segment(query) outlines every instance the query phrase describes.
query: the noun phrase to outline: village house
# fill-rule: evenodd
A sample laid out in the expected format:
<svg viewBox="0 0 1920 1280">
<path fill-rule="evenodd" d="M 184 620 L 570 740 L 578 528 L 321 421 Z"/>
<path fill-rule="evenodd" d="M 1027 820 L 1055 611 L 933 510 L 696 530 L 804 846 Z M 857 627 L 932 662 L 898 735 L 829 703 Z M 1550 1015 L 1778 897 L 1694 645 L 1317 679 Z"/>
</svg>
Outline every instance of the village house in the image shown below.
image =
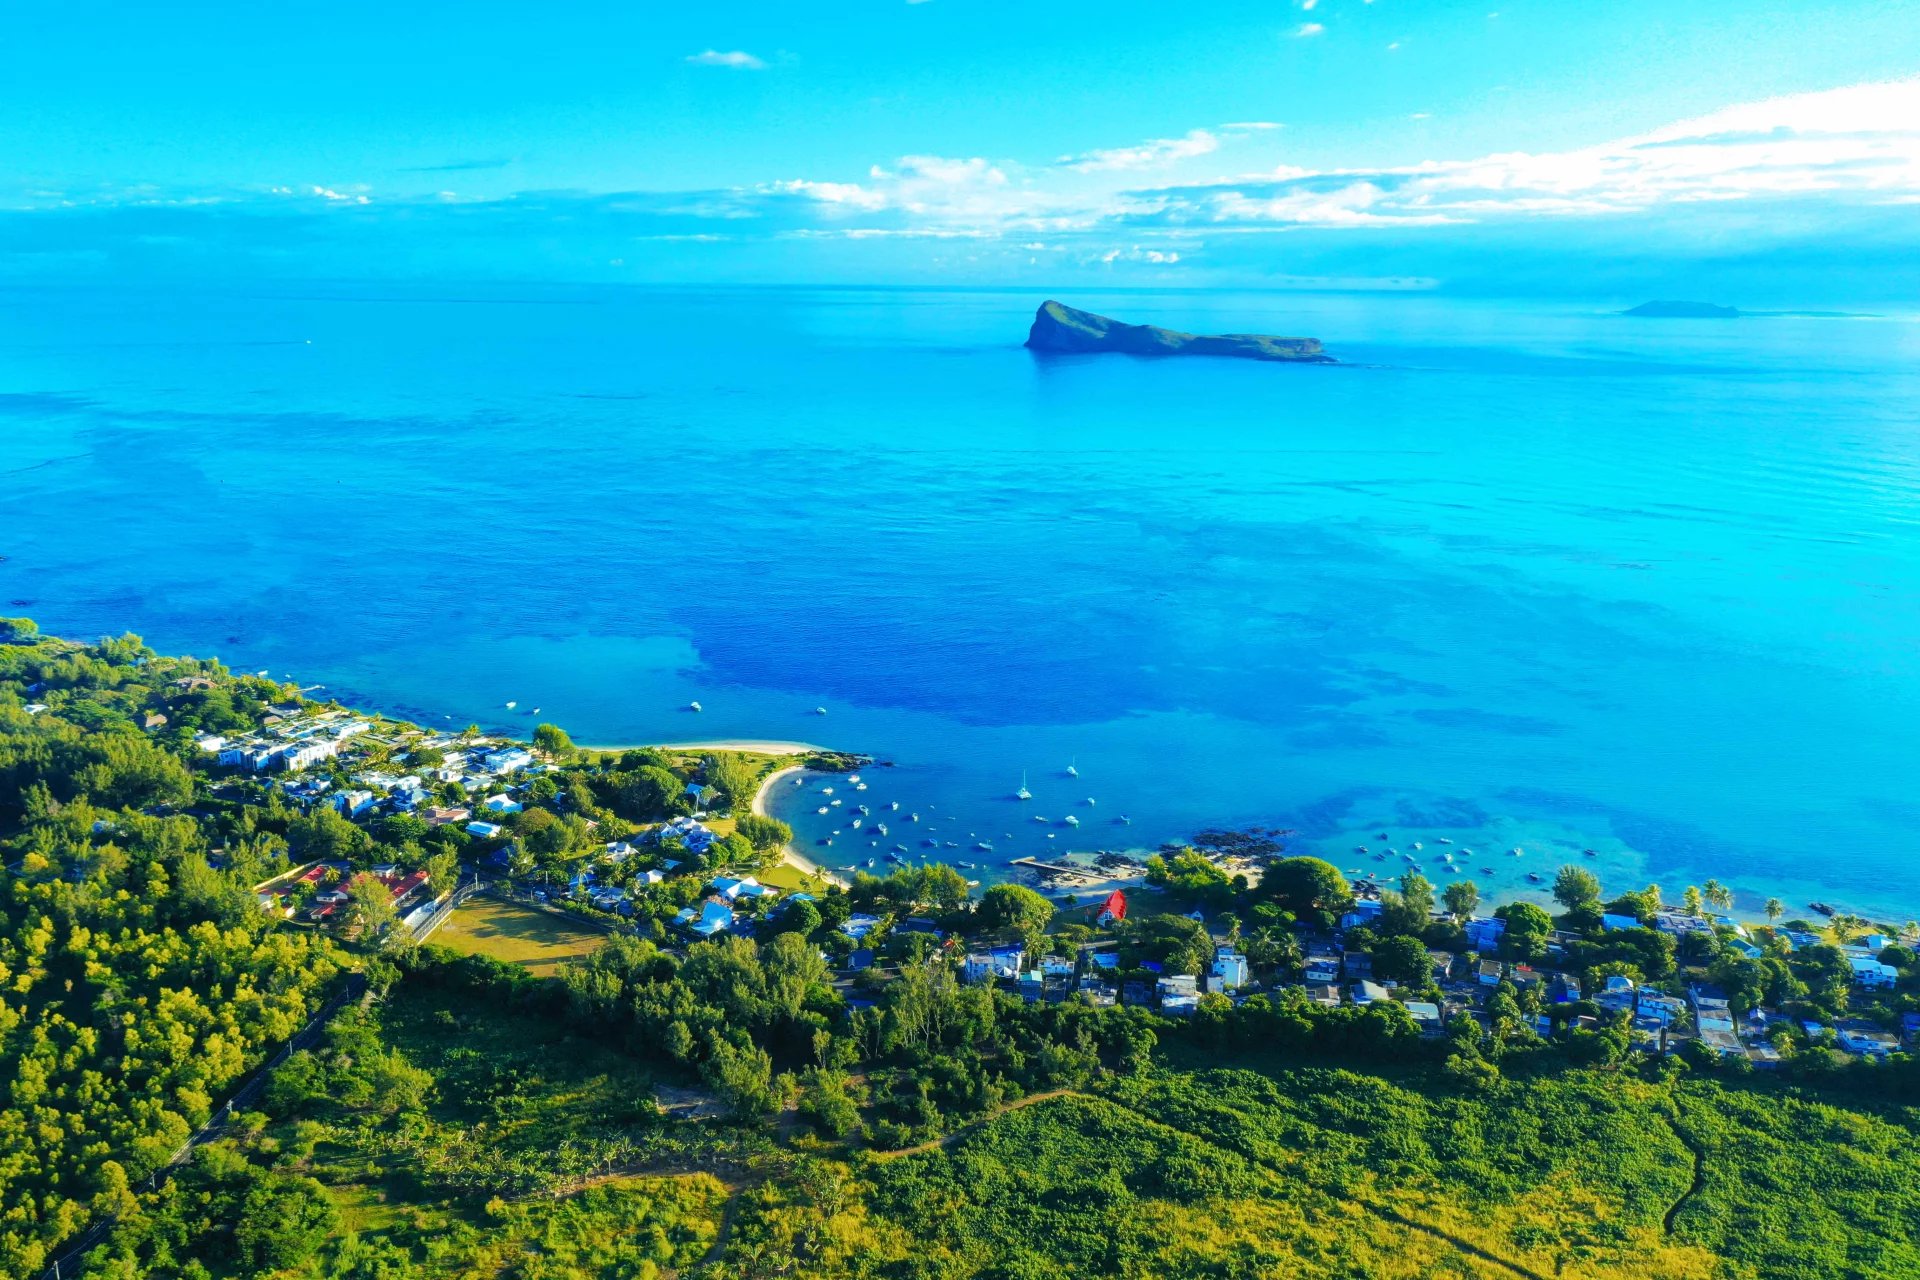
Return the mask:
<svg viewBox="0 0 1920 1280">
<path fill-rule="evenodd" d="M 1423 1035 L 1438 1035 L 1444 1030 L 1441 1012 L 1438 1006 L 1430 1002 L 1420 1001 L 1407 1001 L 1404 1006 Z"/>
<path fill-rule="evenodd" d="M 1230 991 L 1247 985 L 1249 980 L 1248 962 L 1244 955 L 1222 948 L 1216 951 L 1209 979 L 1209 990 L 1220 992 Z"/>
<path fill-rule="evenodd" d="M 713 892 L 718 894 L 731 903 L 741 900 L 775 896 L 778 891 L 768 886 L 762 885 L 752 876 L 737 878 L 723 876 L 715 878 L 710 887 Z"/>
<path fill-rule="evenodd" d="M 1304 974 L 1306 982 L 1311 985 L 1328 984 L 1338 981 L 1341 970 L 1341 957 L 1336 953 L 1322 949 L 1309 950 L 1304 963 Z"/>
<path fill-rule="evenodd" d="M 1503 919 L 1489 917 L 1471 919 L 1466 924 L 1465 931 L 1468 941 L 1476 952 L 1486 953 L 1497 950 L 1505 933 L 1506 923 Z"/>
<path fill-rule="evenodd" d="M 735 921 L 734 911 L 723 901 L 716 898 L 709 898 L 697 907 L 686 907 L 675 916 L 675 923 L 698 937 L 709 938 L 733 928 Z"/>
</svg>

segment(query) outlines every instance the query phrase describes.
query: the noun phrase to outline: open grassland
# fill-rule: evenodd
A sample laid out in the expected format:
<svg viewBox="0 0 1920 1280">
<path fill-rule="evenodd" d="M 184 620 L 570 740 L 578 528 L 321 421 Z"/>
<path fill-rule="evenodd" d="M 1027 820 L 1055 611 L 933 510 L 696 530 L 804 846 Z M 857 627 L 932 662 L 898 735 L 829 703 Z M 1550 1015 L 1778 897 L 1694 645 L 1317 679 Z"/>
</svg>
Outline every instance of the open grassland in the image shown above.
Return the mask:
<svg viewBox="0 0 1920 1280">
<path fill-rule="evenodd" d="M 433 936 L 433 943 L 467 954 L 479 954 L 523 966 L 536 973 L 549 976 L 562 963 L 586 955 L 605 941 L 607 935 L 540 910 L 490 898 L 476 897 L 460 905 L 448 920 Z"/>
</svg>

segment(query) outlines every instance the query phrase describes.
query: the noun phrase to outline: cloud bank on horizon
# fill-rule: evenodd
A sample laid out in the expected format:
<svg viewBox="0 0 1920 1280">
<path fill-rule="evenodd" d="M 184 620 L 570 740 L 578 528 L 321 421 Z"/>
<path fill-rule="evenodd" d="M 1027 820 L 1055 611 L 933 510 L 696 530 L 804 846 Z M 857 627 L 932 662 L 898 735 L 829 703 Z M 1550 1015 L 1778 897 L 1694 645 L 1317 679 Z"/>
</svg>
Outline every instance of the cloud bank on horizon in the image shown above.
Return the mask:
<svg viewBox="0 0 1920 1280">
<path fill-rule="evenodd" d="M 1544 288 L 1573 258 L 1624 289 L 1683 270 L 1768 272 L 1800 287 L 1840 269 L 1845 244 L 1864 277 L 1912 294 L 1920 217 L 1920 77 L 1765 98 L 1590 146 L 1332 167 L 1289 163 L 1288 129 L 1278 120 L 1201 124 L 1178 134 L 1032 157 L 908 155 L 869 162 L 863 171 L 772 174 L 738 184 L 681 190 L 515 190 L 481 196 L 418 187 L 417 173 L 454 185 L 466 170 L 499 170 L 506 161 L 458 161 L 385 175 L 391 186 L 321 173 L 258 188 L 176 191 L 147 185 L 79 193 L 20 189 L 0 214 L 0 267 L 14 275 L 121 266 L 286 260 L 293 248 L 321 274 L 349 258 L 373 269 L 573 278 L 934 279 L 1017 282 L 1097 273 L 1142 283 L 1355 283 L 1391 287 Z M 686 62 L 730 70 L 766 70 L 756 55 L 707 49 Z"/>
</svg>

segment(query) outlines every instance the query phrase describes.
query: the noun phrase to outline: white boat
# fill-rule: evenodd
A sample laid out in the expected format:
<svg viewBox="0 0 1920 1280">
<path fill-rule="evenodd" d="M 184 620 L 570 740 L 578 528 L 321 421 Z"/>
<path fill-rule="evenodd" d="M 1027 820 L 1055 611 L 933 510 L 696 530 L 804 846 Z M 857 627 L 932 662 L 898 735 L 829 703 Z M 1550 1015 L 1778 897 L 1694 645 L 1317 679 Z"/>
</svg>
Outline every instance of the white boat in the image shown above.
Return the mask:
<svg viewBox="0 0 1920 1280">
<path fill-rule="evenodd" d="M 1079 820 L 1076 816 L 1069 814 L 1064 819 L 1065 823 L 1076 828 L 1079 824 Z"/>
<path fill-rule="evenodd" d="M 1085 803 L 1089 806 L 1097 806 L 1097 800 L 1093 797 L 1087 797 Z"/>
<path fill-rule="evenodd" d="M 1422 850 L 1423 846 L 1421 842 L 1416 841 L 1411 844 L 1411 848 L 1416 851 Z"/>
<path fill-rule="evenodd" d="M 847 779 L 850 783 L 857 784 L 861 782 L 861 778 L 859 774 L 855 773 L 853 774 L 849 774 Z"/>
<path fill-rule="evenodd" d="M 900 802 L 894 801 L 896 802 L 890 802 L 890 810 L 897 811 L 901 808 Z"/>
<path fill-rule="evenodd" d="M 1453 843 L 1450 838 L 1442 837 L 1436 837 L 1436 843 L 1443 845 L 1450 845 Z"/>
<path fill-rule="evenodd" d="M 1032 820 L 1036 823 L 1046 823 L 1049 821 L 1045 816 L 1035 814 Z"/>
<path fill-rule="evenodd" d="M 1512 856 L 1518 857 L 1523 855 L 1524 851 L 1521 847 L 1516 847 L 1511 850 Z"/>
<path fill-rule="evenodd" d="M 1065 771 L 1067 777 L 1078 777 L 1077 762 L 1070 762 Z M 1075 761 L 1078 761 L 1076 756 Z"/>
<path fill-rule="evenodd" d="M 814 714 L 821 716 L 827 715 L 827 709 L 823 706 L 817 706 L 814 710 Z"/>
<path fill-rule="evenodd" d="M 857 783 L 855 789 L 859 791 L 864 791 L 868 789 L 868 785 L 864 783 Z"/>
<path fill-rule="evenodd" d="M 517 705 L 517 701 L 511 701 L 511 700 L 505 703 L 505 707 L 508 709 L 514 709 Z"/>
<path fill-rule="evenodd" d="M 920 821 L 920 815 L 916 812 L 909 814 L 909 820 L 916 823 Z"/>
<path fill-rule="evenodd" d="M 834 792 L 834 787 L 830 785 L 823 785 L 821 789 L 823 794 L 832 795 Z"/>
<path fill-rule="evenodd" d="M 837 807 L 841 805 L 842 801 L 838 799 L 835 799 L 830 802 L 831 806 Z"/>
<path fill-rule="evenodd" d="M 817 809 L 817 813 L 823 815 L 827 814 L 829 811 L 829 806 L 822 806 Z"/>
<path fill-rule="evenodd" d="M 701 712 L 703 709 L 701 703 L 696 700 L 689 703 L 688 709 L 693 712 Z"/>
</svg>

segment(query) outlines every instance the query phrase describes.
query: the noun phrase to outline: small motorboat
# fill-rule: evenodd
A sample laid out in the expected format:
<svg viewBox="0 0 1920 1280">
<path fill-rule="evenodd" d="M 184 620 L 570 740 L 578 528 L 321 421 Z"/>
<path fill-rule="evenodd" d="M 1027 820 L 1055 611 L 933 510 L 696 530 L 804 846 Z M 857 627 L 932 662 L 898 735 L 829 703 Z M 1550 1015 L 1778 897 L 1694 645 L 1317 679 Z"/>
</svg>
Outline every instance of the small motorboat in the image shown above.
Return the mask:
<svg viewBox="0 0 1920 1280">
<path fill-rule="evenodd" d="M 823 706 L 817 706 L 814 710 L 814 714 L 820 716 L 825 716 L 827 713 L 827 709 Z"/>
<path fill-rule="evenodd" d="M 1435 842 L 1441 845 L 1450 845 L 1453 843 L 1450 838 L 1442 837 L 1436 837 Z"/>
<path fill-rule="evenodd" d="M 1080 824 L 1077 816 L 1070 814 L 1063 819 L 1067 825 L 1076 827 Z"/>
<path fill-rule="evenodd" d="M 696 700 L 690 702 L 688 706 L 688 710 L 694 712 L 701 712 L 703 708 L 700 702 Z"/>
<path fill-rule="evenodd" d="M 902 807 L 899 802 L 895 801 L 890 803 L 890 810 L 897 811 Z"/>
<path fill-rule="evenodd" d="M 917 812 L 909 813 L 909 821 L 916 823 L 921 821 L 920 815 Z"/>
<path fill-rule="evenodd" d="M 1066 776 L 1071 777 L 1078 777 L 1077 762 L 1070 762 L 1065 771 Z"/>
<path fill-rule="evenodd" d="M 1423 844 L 1417 841 L 1412 843 L 1410 847 L 1414 850 L 1418 851 L 1423 849 Z"/>
<path fill-rule="evenodd" d="M 817 814 L 824 815 L 829 813 L 829 806 L 820 806 L 817 810 Z"/>
<path fill-rule="evenodd" d="M 517 707 L 517 701 L 511 700 L 505 703 L 506 709 L 513 709 Z M 266 673 L 262 672 L 263 676 Z"/>
<path fill-rule="evenodd" d="M 1097 800 L 1093 797 L 1087 797 L 1085 803 L 1090 807 L 1097 806 Z"/>
</svg>

